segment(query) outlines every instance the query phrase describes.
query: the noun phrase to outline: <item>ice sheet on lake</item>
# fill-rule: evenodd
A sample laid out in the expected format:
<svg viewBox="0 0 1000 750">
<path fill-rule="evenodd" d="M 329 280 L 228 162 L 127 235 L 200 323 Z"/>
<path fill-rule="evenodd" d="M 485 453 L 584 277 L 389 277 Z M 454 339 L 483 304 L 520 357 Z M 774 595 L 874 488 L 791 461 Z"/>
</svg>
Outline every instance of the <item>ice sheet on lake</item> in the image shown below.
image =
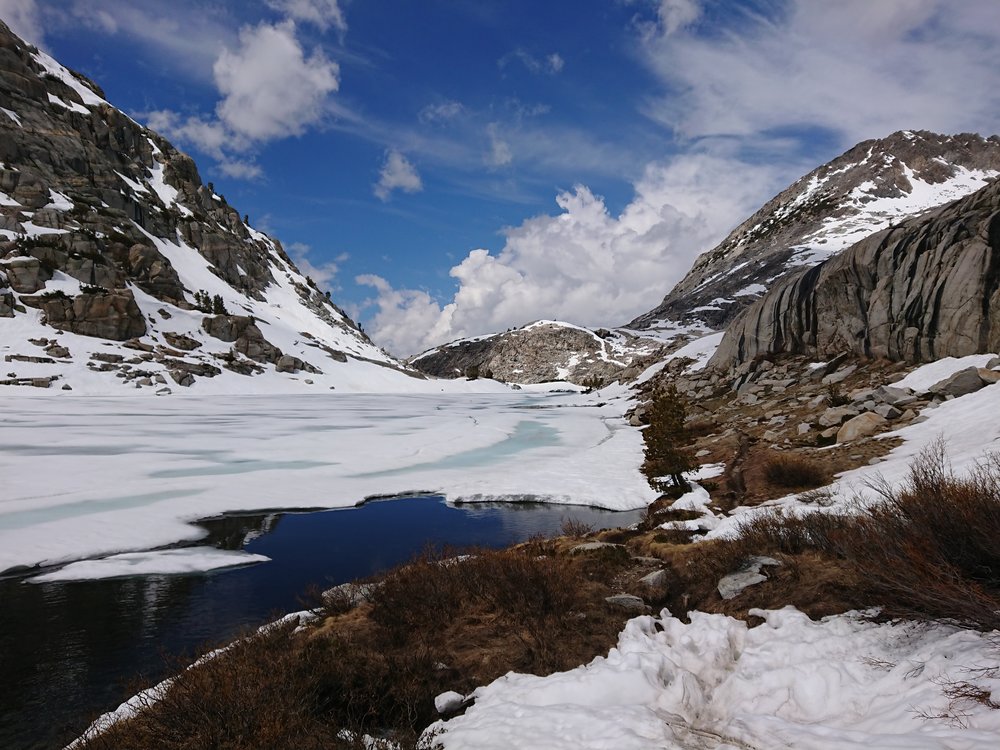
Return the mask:
<svg viewBox="0 0 1000 750">
<path fill-rule="evenodd" d="M 32 583 L 113 578 L 140 575 L 180 575 L 270 561 L 267 556 L 235 550 L 223 550 L 212 547 L 198 546 L 145 552 L 125 553 L 97 559 L 80 561 L 67 565 L 60 569 L 28 579 Z"/>
<path fill-rule="evenodd" d="M 352 506 L 368 497 L 423 492 L 440 493 L 452 500 L 539 500 L 626 510 L 644 507 L 656 497 L 638 470 L 642 454 L 641 433 L 624 424 L 621 404 L 599 405 L 596 395 L 521 393 L 502 394 L 234 396 L 160 399 L 59 397 L 10 400 L 0 418 L 0 471 L 5 483 L 0 500 L 0 571 L 21 565 L 46 565 L 199 539 L 204 532 L 189 522 L 225 512 L 288 508 Z"/>
</svg>

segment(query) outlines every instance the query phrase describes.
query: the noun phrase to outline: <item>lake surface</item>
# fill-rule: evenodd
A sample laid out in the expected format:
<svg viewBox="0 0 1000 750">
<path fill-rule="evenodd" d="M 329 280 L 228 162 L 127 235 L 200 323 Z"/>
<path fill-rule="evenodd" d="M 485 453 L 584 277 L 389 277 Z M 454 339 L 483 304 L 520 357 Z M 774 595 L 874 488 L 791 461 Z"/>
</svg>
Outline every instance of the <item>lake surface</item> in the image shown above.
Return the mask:
<svg viewBox="0 0 1000 750">
<path fill-rule="evenodd" d="M 372 502 L 360 507 L 333 511 L 230 516 L 201 522 L 210 535 L 197 543 L 267 555 L 272 562 L 205 574 L 178 576 L 151 575 L 107 580 L 30 584 L 19 578 L 0 579 L 0 747 L 4 750 L 47 750 L 60 747 L 83 731 L 95 715 L 114 708 L 132 692 L 129 686 L 139 674 L 155 680 L 164 675 L 164 655 L 190 652 L 232 637 L 243 628 L 256 626 L 285 612 L 305 608 L 298 597 L 312 586 L 327 587 L 374 573 L 409 559 L 429 545 L 502 547 L 538 535 L 557 535 L 565 518 L 602 528 L 628 525 L 638 520 L 640 512 L 610 512 L 588 507 L 533 504 L 447 505 L 441 497 L 415 497 Z"/>
</svg>

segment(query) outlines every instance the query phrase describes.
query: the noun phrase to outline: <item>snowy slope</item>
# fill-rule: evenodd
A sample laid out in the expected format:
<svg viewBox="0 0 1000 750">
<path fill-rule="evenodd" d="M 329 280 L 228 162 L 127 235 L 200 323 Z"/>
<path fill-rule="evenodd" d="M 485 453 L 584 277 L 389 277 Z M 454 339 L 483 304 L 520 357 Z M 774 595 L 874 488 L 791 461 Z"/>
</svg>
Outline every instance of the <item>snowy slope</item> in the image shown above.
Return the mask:
<svg viewBox="0 0 1000 750">
<path fill-rule="evenodd" d="M 379 348 L 296 267 L 277 241 L 258 231 L 208 185 L 203 185 L 193 162 L 164 139 L 110 105 L 94 84 L 16 37 L 0 23 L 0 37 L 10 53 L 0 64 L 8 75 L 0 78 L 0 136 L 5 140 L 5 161 L 0 164 L 0 356 L 4 356 L 0 381 L 9 392 L 32 393 L 39 388 L 80 394 L 165 393 L 189 389 L 204 393 L 260 393 L 339 389 L 354 391 L 404 391 L 441 389 Z"/>
<path fill-rule="evenodd" d="M 658 307 L 633 321 L 631 326 L 640 329 L 661 324 L 665 320 L 699 321 L 720 329 L 767 290 L 774 281 L 794 269 L 822 262 L 867 236 L 907 218 L 975 192 L 1000 175 L 1000 137 L 984 138 L 976 134 L 940 135 L 923 131 L 901 131 L 882 139 L 862 142 L 832 161 L 807 174 L 765 204 L 716 247 L 704 253 Z"/>
</svg>

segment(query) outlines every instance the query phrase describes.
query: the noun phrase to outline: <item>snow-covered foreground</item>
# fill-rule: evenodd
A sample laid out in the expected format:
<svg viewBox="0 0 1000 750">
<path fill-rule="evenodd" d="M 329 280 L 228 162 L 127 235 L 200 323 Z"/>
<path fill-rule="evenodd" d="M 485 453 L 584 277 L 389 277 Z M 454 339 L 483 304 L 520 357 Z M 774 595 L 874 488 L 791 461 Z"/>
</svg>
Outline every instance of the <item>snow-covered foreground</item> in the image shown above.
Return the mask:
<svg viewBox="0 0 1000 750">
<path fill-rule="evenodd" d="M 767 620 L 757 628 L 727 616 L 692 612 L 689 625 L 663 612 L 660 618 L 640 617 L 629 622 L 609 656 L 573 670 L 543 678 L 512 673 L 474 692 L 475 703 L 464 715 L 431 727 L 446 750 L 519 748 L 545 750 L 772 750 L 846 750 L 851 747 L 884 750 L 983 750 L 1000 747 L 1000 711 L 971 700 L 951 706 L 944 690 L 948 684 L 971 680 L 993 703 L 1000 703 L 1000 680 L 971 670 L 1000 664 L 1000 633 L 985 634 L 941 625 L 875 624 L 855 612 L 814 621 L 790 606 L 780 611 L 751 611 Z M 776 506 L 793 513 L 850 511 L 855 501 L 876 494 L 866 484 L 879 477 L 893 485 L 904 479 L 916 454 L 941 439 L 955 473 L 964 474 L 991 453 L 1000 451 L 1000 385 L 993 385 L 924 411 L 925 420 L 891 433 L 905 441 L 879 462 L 841 475 L 823 508 L 791 496 L 721 517 L 708 507 L 709 493 L 697 486 L 673 506 L 701 512 L 702 517 L 681 525 L 710 531 L 708 538 L 733 535 L 748 514 L 772 512 Z M 897 385 L 922 389 L 963 368 L 983 365 L 992 355 L 938 361 L 917 369 Z"/>
<path fill-rule="evenodd" d="M 984 750 L 1000 744 L 1000 712 L 978 704 L 963 705 L 964 727 L 921 717 L 948 710 L 941 682 L 968 679 L 967 668 L 996 664 L 995 644 L 984 634 L 941 626 L 873 624 L 851 613 L 814 621 L 791 607 L 777 611 L 754 611 L 767 621 L 754 629 L 731 617 L 694 612 L 688 625 L 664 612 L 661 618 L 641 617 L 630 620 L 610 655 L 570 671 L 543 678 L 512 673 L 474 692 L 476 703 L 463 715 L 431 728 L 445 731 L 435 739 L 448 750 L 673 750 L 775 750 L 845 750 L 849 748 L 888 750 Z M 999 694 L 1000 680 L 980 680 L 978 684 Z"/>
<path fill-rule="evenodd" d="M 0 501 L 0 571 L 21 565 L 51 564 L 198 539 L 204 531 L 188 522 L 229 511 L 352 506 L 371 496 L 424 492 L 445 494 L 450 500 L 540 500 L 624 510 L 643 507 L 656 497 L 638 470 L 642 452 L 641 434 L 621 420 L 621 405 L 599 406 L 578 394 L 511 393 L 503 394 L 392 395 L 337 395 L 141 398 L 34 398 L 8 402 L 0 418 L 0 473 L 5 479 Z M 134 560 L 123 559 L 121 573 L 127 575 Z"/>
</svg>

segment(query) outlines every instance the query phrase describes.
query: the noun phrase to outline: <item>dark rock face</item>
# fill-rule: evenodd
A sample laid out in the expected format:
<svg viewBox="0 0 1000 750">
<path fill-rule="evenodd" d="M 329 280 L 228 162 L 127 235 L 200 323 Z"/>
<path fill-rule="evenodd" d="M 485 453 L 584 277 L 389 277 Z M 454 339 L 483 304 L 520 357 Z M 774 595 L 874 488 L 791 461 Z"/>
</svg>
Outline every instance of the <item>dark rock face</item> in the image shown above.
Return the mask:
<svg viewBox="0 0 1000 750">
<path fill-rule="evenodd" d="M 1000 349 L 1000 180 L 963 199 L 869 237 L 833 259 L 781 281 L 730 326 L 711 364 L 734 369 L 770 353 L 804 353 L 822 359 L 845 351 L 862 356 L 921 362 Z"/>
<path fill-rule="evenodd" d="M 644 328 L 661 319 L 684 321 L 697 320 L 717 329 L 724 328 L 777 281 L 803 267 L 811 266 L 890 224 L 967 194 L 971 189 L 949 181 L 956 177 L 1000 172 L 1000 137 L 984 138 L 976 134 L 940 135 L 923 131 L 903 131 L 882 139 L 865 141 L 795 182 L 737 227 L 722 243 L 699 257 L 692 268 L 657 307 L 629 324 L 631 328 Z M 916 179 L 927 185 L 923 190 L 930 196 L 923 201 L 912 195 Z M 884 207 L 883 201 L 909 197 L 905 202 Z"/>
<path fill-rule="evenodd" d="M 123 341 L 144 335 L 146 331 L 145 321 L 131 291 L 126 288 L 111 292 L 86 292 L 71 298 L 64 295 L 43 295 L 30 298 L 22 297 L 22 302 L 41 309 L 48 325 L 82 335 L 97 337 L 118 341 Z"/>
<path fill-rule="evenodd" d="M 252 229 L 211 185 L 203 185 L 194 162 L 153 131 L 148 130 L 112 106 L 93 82 L 63 67 L 17 37 L 0 20 L 0 109 L 0 208 L 0 318 L 16 316 L 26 305 L 43 309 L 46 324 L 71 332 L 123 342 L 149 335 L 155 343 L 134 342 L 134 347 L 156 352 L 155 359 L 162 366 L 164 354 L 155 345 L 164 340 L 206 367 L 173 367 L 181 380 L 212 376 L 214 356 L 198 350 L 205 339 L 196 322 L 180 331 L 173 325 L 157 326 L 173 317 L 168 308 L 205 313 L 207 291 L 185 287 L 182 277 L 191 283 L 187 254 L 198 254 L 193 266 L 204 266 L 229 287 L 223 296 L 250 311 L 251 303 L 266 303 L 268 289 L 284 285 L 282 306 L 302 305 L 287 317 L 296 334 L 311 316 L 331 329 L 329 339 L 323 340 L 323 327 L 314 329 L 315 346 L 329 349 L 340 362 L 348 357 L 328 345 L 334 343 L 378 364 L 395 369 L 400 365 L 378 351 L 352 321 L 296 269 L 278 242 Z M 267 326 L 245 316 L 205 318 L 204 332 L 233 344 L 227 368 L 256 374 L 264 369 L 241 358 L 281 365 L 281 372 L 318 371 L 299 356 L 286 355 L 266 339 Z M 58 272 L 78 281 L 82 293 L 72 297 L 46 292 L 46 287 Z M 147 322 L 139 308 L 150 303 L 147 295 L 164 304 Z M 278 312 L 267 319 L 278 326 L 285 323 Z M 289 304 L 287 291 L 297 298 Z M 212 279 L 214 296 L 219 285 Z"/>
</svg>

